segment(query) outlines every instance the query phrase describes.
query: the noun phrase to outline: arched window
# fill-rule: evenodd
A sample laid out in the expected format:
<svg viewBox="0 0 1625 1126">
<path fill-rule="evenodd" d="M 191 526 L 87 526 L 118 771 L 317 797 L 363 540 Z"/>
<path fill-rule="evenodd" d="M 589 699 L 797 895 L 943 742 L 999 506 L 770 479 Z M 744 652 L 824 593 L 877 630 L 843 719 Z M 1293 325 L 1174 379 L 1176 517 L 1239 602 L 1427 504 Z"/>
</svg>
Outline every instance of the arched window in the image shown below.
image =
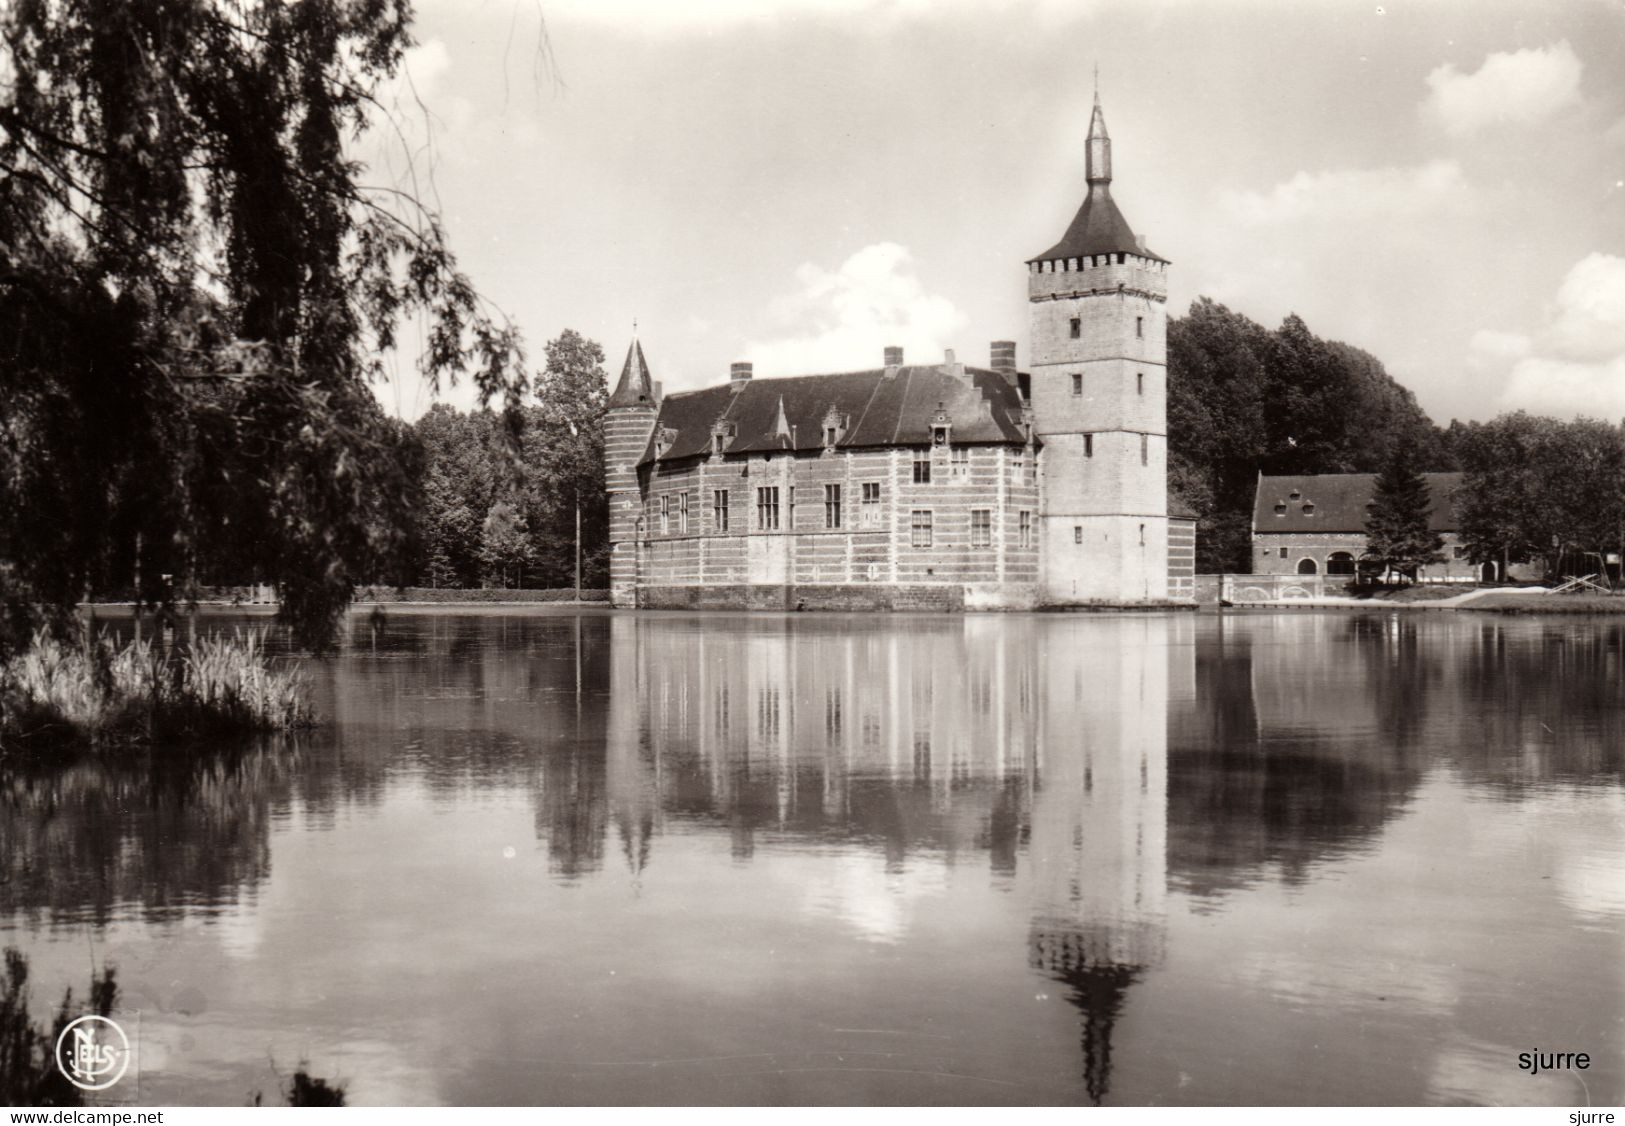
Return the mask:
<svg viewBox="0 0 1625 1126">
<path fill-rule="evenodd" d="M 1314 575 L 1318 573 L 1318 566 L 1316 560 L 1307 557 L 1300 560 L 1297 566 L 1297 573 L 1301 575 Z"/>
<path fill-rule="evenodd" d="M 1326 570 L 1327 575 L 1344 575 L 1351 576 L 1356 573 L 1356 564 L 1354 556 L 1350 553 L 1341 551 L 1332 553 L 1327 557 Z"/>
</svg>

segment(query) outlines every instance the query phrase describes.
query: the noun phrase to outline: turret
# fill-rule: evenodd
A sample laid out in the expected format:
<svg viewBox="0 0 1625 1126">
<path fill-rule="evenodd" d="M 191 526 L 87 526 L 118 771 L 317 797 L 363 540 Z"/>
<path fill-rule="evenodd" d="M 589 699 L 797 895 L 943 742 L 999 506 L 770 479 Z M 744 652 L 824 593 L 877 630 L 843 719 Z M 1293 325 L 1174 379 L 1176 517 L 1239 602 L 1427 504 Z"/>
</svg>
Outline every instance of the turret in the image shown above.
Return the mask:
<svg viewBox="0 0 1625 1126">
<path fill-rule="evenodd" d="M 659 386 L 652 380 L 639 340 L 633 338 L 619 380 L 608 401 L 605 419 L 605 477 L 609 508 L 609 535 L 611 604 L 617 607 L 636 606 L 639 526 L 642 508 L 638 463 L 646 451 L 659 413 Z"/>
<path fill-rule="evenodd" d="M 1149 249 L 1128 223 L 1112 197 L 1112 148 L 1097 92 L 1085 147 L 1086 197 L 1057 244 L 1028 261 L 1034 432 L 1042 443 L 1041 598 L 1049 603 L 1158 601 L 1166 597 L 1166 260 Z"/>
</svg>

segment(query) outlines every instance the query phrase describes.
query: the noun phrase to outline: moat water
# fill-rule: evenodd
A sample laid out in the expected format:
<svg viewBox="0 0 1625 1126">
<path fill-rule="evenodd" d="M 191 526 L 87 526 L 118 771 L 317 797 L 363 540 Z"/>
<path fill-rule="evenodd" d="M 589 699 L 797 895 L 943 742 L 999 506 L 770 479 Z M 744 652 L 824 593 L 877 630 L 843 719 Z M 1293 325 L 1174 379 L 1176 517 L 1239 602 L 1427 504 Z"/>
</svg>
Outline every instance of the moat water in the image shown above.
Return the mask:
<svg viewBox="0 0 1625 1126">
<path fill-rule="evenodd" d="M 1625 620 L 1412 614 L 866 616 L 392 612 L 351 617 L 341 656 L 309 665 L 325 725 L 296 739 L 14 770 L 0 786 L 0 940 L 29 956 L 41 1018 L 70 985 L 82 995 L 93 963 L 116 965 L 123 1018 L 139 1042 L 137 1065 L 114 1095 L 147 1103 L 241 1103 L 299 1066 L 347 1085 L 351 1103 L 1485 1103 L 1607 1105 L 1625 1100 Z M 1590 1068 L 1529 1074 L 1518 1054 L 1587 1052 Z"/>
</svg>

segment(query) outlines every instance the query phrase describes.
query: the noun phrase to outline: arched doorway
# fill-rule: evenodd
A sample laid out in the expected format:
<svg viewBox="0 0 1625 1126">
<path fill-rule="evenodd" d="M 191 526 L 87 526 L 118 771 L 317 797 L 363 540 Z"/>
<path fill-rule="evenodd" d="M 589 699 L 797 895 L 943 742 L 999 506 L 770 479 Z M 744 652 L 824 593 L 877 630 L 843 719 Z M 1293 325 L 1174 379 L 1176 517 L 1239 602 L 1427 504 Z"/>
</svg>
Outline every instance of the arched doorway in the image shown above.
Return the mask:
<svg viewBox="0 0 1625 1126">
<path fill-rule="evenodd" d="M 1305 558 L 1300 560 L 1297 566 L 1297 573 L 1300 575 L 1314 575 L 1318 573 L 1318 566 L 1316 561 L 1312 558 Z"/>
<path fill-rule="evenodd" d="M 1353 576 L 1356 572 L 1356 562 L 1352 553 L 1339 551 L 1331 553 L 1327 558 L 1326 569 L 1326 575 Z"/>
<path fill-rule="evenodd" d="M 1481 565 L 1480 569 L 1482 582 L 1490 583 L 1498 581 L 1498 568 L 1496 563 L 1492 561 L 1487 561 Z"/>
</svg>

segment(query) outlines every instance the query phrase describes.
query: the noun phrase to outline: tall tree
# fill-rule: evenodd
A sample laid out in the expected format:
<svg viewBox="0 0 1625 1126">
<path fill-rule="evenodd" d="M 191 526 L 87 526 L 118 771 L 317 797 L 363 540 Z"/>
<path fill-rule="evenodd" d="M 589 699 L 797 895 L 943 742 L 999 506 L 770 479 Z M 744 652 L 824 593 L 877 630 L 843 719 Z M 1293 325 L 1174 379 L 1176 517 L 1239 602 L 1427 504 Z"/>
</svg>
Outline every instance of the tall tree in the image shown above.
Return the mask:
<svg viewBox="0 0 1625 1126">
<path fill-rule="evenodd" d="M 1433 498 L 1426 477 L 1416 468 L 1414 453 L 1396 443 L 1376 480 L 1373 499 L 1366 521 L 1367 545 L 1364 555 L 1366 559 L 1415 580 L 1420 567 L 1443 561 L 1443 538 L 1429 527 L 1434 503 L 1447 504 L 1448 498 Z"/>
<path fill-rule="evenodd" d="M 60 620 L 85 592 L 137 583 L 142 600 L 168 600 L 160 574 L 177 575 L 182 593 L 205 572 L 276 582 L 285 618 L 305 645 L 327 644 L 355 583 L 401 572 L 418 497 L 397 429 L 387 425 L 369 388 L 405 314 L 421 311 L 429 327 L 421 359 L 428 381 L 471 376 L 483 400 L 500 404 L 514 427 L 526 381 L 518 331 L 486 307 L 452 258 L 438 217 L 392 185 L 371 183 L 344 143 L 378 123 L 378 87 L 394 75 L 411 40 L 407 0 L 303 0 L 296 4 L 230 0 L 30 0 L 0 7 L 0 379 L 0 574 L 13 635 L 41 611 Z"/>
<path fill-rule="evenodd" d="M 600 587 L 607 582 L 608 503 L 603 470 L 603 419 L 609 393 L 602 346 L 569 328 L 546 345 L 546 366 L 537 379 L 537 406 L 529 412 L 524 448 L 527 508 L 536 546 L 536 565 L 546 586 L 566 586 L 573 583 L 576 517 L 580 513 L 583 585 Z"/>
</svg>

